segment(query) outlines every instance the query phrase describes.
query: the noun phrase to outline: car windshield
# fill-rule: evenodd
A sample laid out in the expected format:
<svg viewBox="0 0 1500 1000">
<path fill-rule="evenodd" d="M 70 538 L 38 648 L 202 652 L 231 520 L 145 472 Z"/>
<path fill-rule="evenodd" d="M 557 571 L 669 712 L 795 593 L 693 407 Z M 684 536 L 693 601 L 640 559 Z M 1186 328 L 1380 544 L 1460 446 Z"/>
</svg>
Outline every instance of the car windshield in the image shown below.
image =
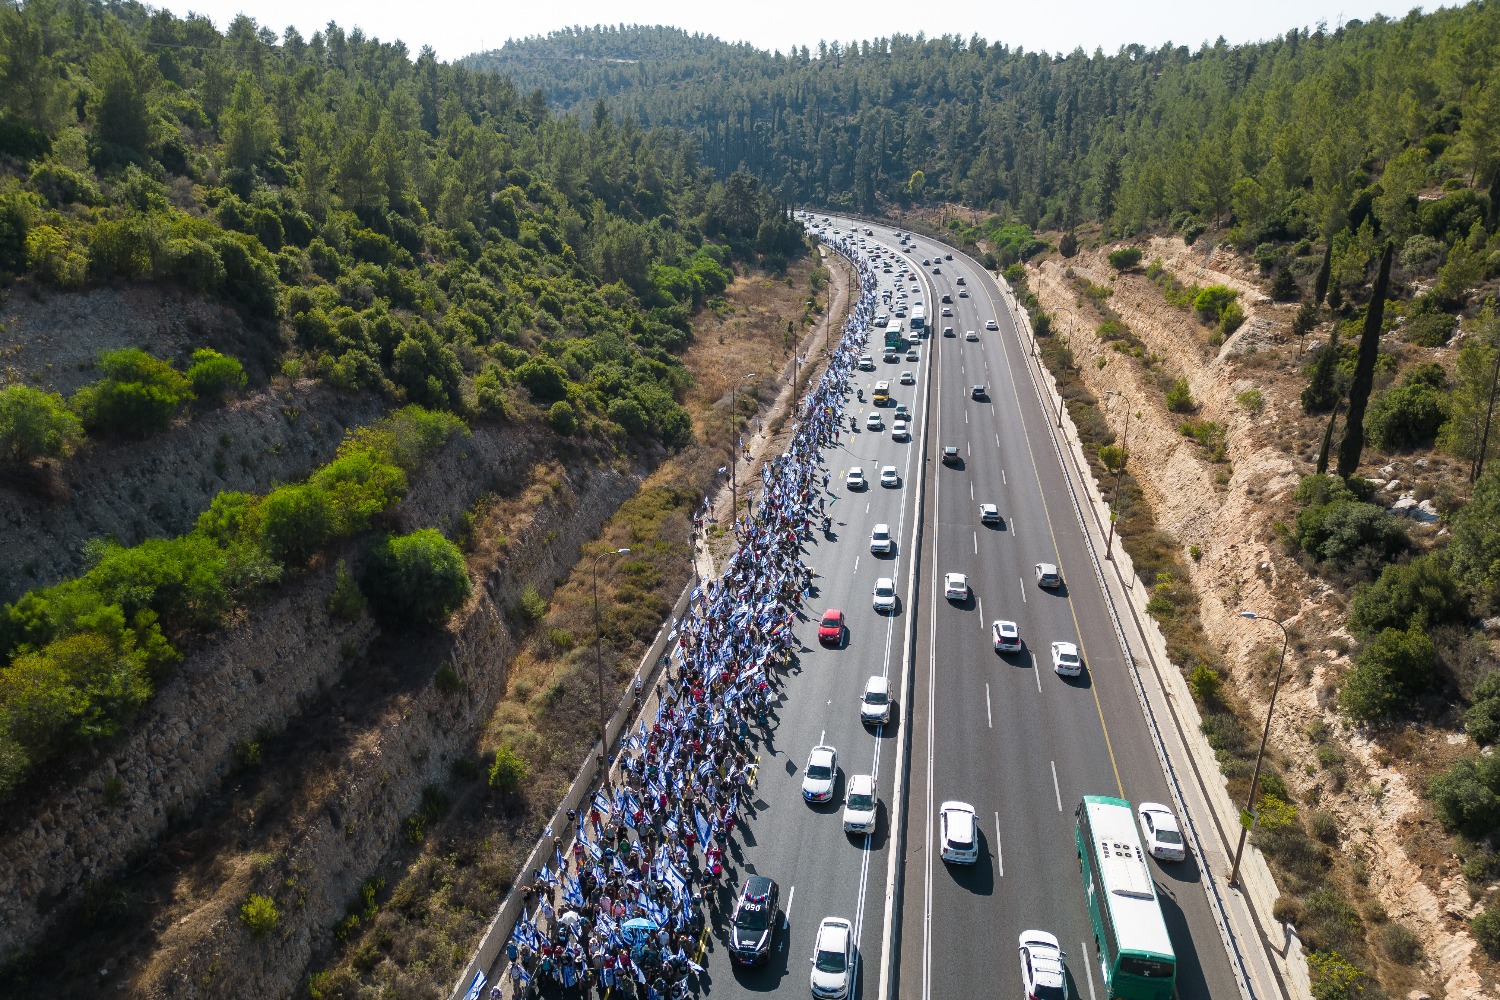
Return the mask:
<svg viewBox="0 0 1500 1000">
<path fill-rule="evenodd" d="M 736 925 L 742 929 L 754 931 L 765 930 L 769 922 L 769 907 L 765 900 L 746 900 L 742 903 L 736 919 Z"/>
<path fill-rule="evenodd" d="M 825 763 L 810 763 L 806 770 L 807 777 L 820 780 L 829 778 L 832 774 L 832 767 Z"/>
<path fill-rule="evenodd" d="M 846 960 L 844 955 L 841 951 L 819 950 L 815 962 L 815 966 L 818 971 L 828 973 L 842 973 L 846 967 Z"/>
<path fill-rule="evenodd" d="M 826 615 L 822 620 L 821 624 L 826 627 L 833 627 L 839 625 L 839 618 L 835 615 Z"/>
<path fill-rule="evenodd" d="M 1183 843 L 1182 837 L 1178 831 L 1167 829 L 1158 829 L 1156 832 L 1156 839 L 1163 844 L 1179 845 Z"/>
<path fill-rule="evenodd" d="M 873 809 L 873 796 L 869 794 L 851 794 L 848 798 L 848 808 L 852 810 L 863 811 L 868 811 Z"/>
<path fill-rule="evenodd" d="M 875 591 L 878 596 L 893 596 L 893 588 L 889 586 L 878 586 Z"/>
<path fill-rule="evenodd" d="M 884 691 L 867 691 L 864 700 L 867 704 L 874 705 L 885 705 L 888 701 L 888 694 Z"/>
</svg>

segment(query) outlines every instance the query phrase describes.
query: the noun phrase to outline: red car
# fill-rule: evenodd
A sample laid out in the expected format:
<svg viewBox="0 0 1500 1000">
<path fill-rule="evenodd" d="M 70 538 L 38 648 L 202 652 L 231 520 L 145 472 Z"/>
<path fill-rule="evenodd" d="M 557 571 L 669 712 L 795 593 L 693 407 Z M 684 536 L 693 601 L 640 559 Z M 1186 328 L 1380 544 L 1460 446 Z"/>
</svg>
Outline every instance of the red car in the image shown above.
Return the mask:
<svg viewBox="0 0 1500 1000">
<path fill-rule="evenodd" d="M 828 609 L 822 617 L 819 626 L 818 635 L 819 641 L 825 644 L 837 644 L 842 640 L 844 627 L 844 615 L 842 611 L 835 609 Z"/>
</svg>

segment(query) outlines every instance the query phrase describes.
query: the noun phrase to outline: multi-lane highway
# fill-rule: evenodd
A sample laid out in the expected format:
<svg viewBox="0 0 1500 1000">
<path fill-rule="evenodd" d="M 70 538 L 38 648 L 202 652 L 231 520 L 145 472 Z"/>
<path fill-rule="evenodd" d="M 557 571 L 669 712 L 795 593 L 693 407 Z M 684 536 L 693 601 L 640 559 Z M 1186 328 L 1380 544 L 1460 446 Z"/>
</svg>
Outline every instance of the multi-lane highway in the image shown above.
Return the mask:
<svg viewBox="0 0 1500 1000">
<path fill-rule="evenodd" d="M 1071 996 L 1099 1000 L 1105 996 L 1073 845 L 1074 809 L 1086 793 L 1171 802 L 1066 486 L 1048 423 L 1053 419 L 1028 372 L 1025 354 L 996 283 L 978 264 L 933 241 L 914 237 L 904 247 L 890 229 L 848 219 L 815 217 L 809 224 L 864 239 L 867 252 L 897 262 L 880 278 L 893 307 L 923 302 L 930 325 L 913 361 L 883 362 L 879 331 L 870 336 L 876 370 L 860 372 L 850 398 L 840 442 L 825 453 L 832 531 L 807 543 L 817 589 L 796 632 L 803 646 L 783 688 L 774 731 L 763 748 L 754 814 L 745 825 L 733 877 L 763 874 L 779 882 L 785 918 L 766 967 L 734 968 L 720 934 L 708 944 L 706 985 L 715 995 L 808 989 L 809 958 L 819 920 L 832 914 L 854 922 L 859 960 L 852 995 L 879 996 L 885 928 L 891 929 L 894 994 L 914 1000 L 1008 993 L 1021 987 L 1015 943 L 1022 929 L 1039 928 L 1056 934 L 1064 946 Z M 1191 856 L 1184 863 L 1151 865 L 1178 962 L 1178 996 L 1228 997 L 1238 990 L 1201 885 L 1202 872 Z M 939 860 L 937 806 L 950 798 L 972 803 L 980 817 L 980 861 L 972 867 L 950 867 Z M 842 833 L 841 812 L 849 776 L 874 773 L 881 806 L 875 835 L 851 837 Z M 877 730 L 860 725 L 858 696 L 870 675 L 888 676 L 894 693 L 910 685 L 911 707 Z M 836 746 L 840 773 L 832 804 L 812 808 L 801 799 L 802 770 L 812 746 Z M 1077 642 L 1085 665 L 1081 677 L 1064 679 L 1052 671 L 1050 643 Z M 818 618 L 827 607 L 844 611 L 848 625 L 845 641 L 827 649 L 816 641 Z M 1021 628 L 1022 653 L 996 654 L 988 631 L 994 619 L 1014 620 Z M 870 592 L 877 577 L 893 577 L 899 601 L 894 615 L 875 612 Z M 875 381 L 890 381 L 893 405 L 881 409 L 883 429 L 866 430 Z M 910 747 L 901 814 L 892 814 L 893 780 L 901 762 L 902 726 Z M 872 555 L 869 542 L 876 524 L 888 524 L 896 543 L 890 556 Z M 910 441 L 892 440 L 892 415 L 898 402 L 913 413 Z M 943 597 L 944 576 L 965 573 L 971 595 L 960 603 Z M 1046 590 L 1035 583 L 1036 563 L 1056 563 L 1064 585 Z M 905 823 L 902 855 L 890 864 L 893 823 Z M 851 467 L 862 468 L 869 487 L 853 492 L 843 484 Z M 1000 523 L 980 524 L 982 503 L 999 507 Z M 898 470 L 899 487 L 880 486 L 884 466 Z M 958 463 L 939 460 L 946 446 L 958 448 Z"/>
</svg>

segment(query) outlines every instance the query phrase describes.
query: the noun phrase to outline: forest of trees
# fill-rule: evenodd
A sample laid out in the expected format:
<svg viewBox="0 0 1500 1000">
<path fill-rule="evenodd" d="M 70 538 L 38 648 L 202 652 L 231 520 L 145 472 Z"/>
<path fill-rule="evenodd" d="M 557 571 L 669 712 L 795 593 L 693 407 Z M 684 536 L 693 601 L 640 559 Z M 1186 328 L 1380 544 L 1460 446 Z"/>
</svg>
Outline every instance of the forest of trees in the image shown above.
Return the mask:
<svg viewBox="0 0 1500 1000">
<path fill-rule="evenodd" d="M 51 763 L 112 734 L 147 700 L 186 642 L 220 627 L 237 604 L 300 569 L 325 546 L 373 529 L 426 456 L 470 420 L 547 423 L 556 435 L 676 448 L 693 436 L 681 399 L 690 377 L 680 361 L 696 310 L 727 287 L 736 260 L 756 260 L 774 269 L 803 250 L 801 229 L 748 172 L 716 180 L 680 131 L 553 114 L 540 94 L 521 95 L 509 81 L 331 25 L 307 40 L 292 28 L 280 36 L 241 15 L 221 34 L 208 19 L 100 0 L 35 0 L 0 7 L 0 286 L 26 285 L 39 295 L 154 281 L 232 305 L 286 376 L 317 376 L 341 391 L 380 395 L 394 413 L 380 428 L 350 437 L 334 462 L 263 497 L 221 493 L 188 534 L 127 548 L 100 541 L 85 575 L 33 590 L 0 611 L 0 801 L 50 773 Z M 133 348 L 100 354 L 97 380 L 68 398 L 0 377 L 0 475 L 43 461 L 64 461 L 89 439 L 164 433 L 192 401 L 209 406 L 248 382 L 239 361 L 201 348 L 180 366 Z M 468 590 L 452 543 L 420 534 L 386 541 L 364 582 L 374 604 L 409 622 L 442 617 Z"/>
<path fill-rule="evenodd" d="M 577 28 L 511 43 L 466 64 L 505 72 L 523 89 L 539 87 L 560 107 L 590 106 L 603 97 L 615 113 L 643 125 L 678 125 L 697 140 L 703 161 L 721 171 L 745 167 L 761 175 L 786 200 L 873 211 L 881 201 L 948 200 L 1016 216 L 1033 227 L 1063 229 L 1094 218 L 1128 231 L 1159 223 L 1236 223 L 1251 246 L 1271 238 L 1332 237 L 1358 205 L 1379 198 L 1385 225 L 1402 228 L 1416 192 L 1447 177 L 1487 189 L 1500 162 L 1500 89 L 1491 84 L 1500 50 L 1500 8 L 1492 2 L 1404 17 L 1288 31 L 1283 37 L 1248 45 L 1125 47 L 1115 54 L 1029 52 L 978 38 L 902 36 L 769 53 L 667 28 Z M 920 169 L 925 184 L 914 196 L 909 181 Z"/>
</svg>

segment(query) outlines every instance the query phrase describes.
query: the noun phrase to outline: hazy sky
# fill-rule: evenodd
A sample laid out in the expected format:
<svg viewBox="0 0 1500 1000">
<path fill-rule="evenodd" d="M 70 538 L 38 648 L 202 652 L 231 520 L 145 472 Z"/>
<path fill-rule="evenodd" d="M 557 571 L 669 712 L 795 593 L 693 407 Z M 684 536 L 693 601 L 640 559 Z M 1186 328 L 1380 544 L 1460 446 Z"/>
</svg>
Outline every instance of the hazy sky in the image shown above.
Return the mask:
<svg viewBox="0 0 1500 1000">
<path fill-rule="evenodd" d="M 161 5 L 180 15 L 192 10 L 211 18 L 221 29 L 241 11 L 278 33 L 293 24 L 307 37 L 331 20 L 387 41 L 402 39 L 413 53 L 428 44 L 446 61 L 483 49 L 499 47 L 506 39 L 546 33 L 565 26 L 604 23 L 666 24 L 768 49 L 805 45 L 814 48 L 820 39 L 847 42 L 897 33 L 957 34 L 1054 52 L 1102 47 L 1107 54 L 1132 41 L 1154 47 L 1167 41 L 1194 47 L 1221 35 L 1231 42 L 1259 40 L 1325 21 L 1330 25 L 1379 13 L 1402 17 L 1410 7 L 1367 0 L 1263 0 L 1223 5 L 1192 0 L 1032 0 L 1028 2 L 933 2 L 929 0 L 867 0 L 857 3 L 756 0 L 734 3 L 693 0 L 531 2 L 486 4 L 448 0 L 169 0 Z"/>
</svg>

